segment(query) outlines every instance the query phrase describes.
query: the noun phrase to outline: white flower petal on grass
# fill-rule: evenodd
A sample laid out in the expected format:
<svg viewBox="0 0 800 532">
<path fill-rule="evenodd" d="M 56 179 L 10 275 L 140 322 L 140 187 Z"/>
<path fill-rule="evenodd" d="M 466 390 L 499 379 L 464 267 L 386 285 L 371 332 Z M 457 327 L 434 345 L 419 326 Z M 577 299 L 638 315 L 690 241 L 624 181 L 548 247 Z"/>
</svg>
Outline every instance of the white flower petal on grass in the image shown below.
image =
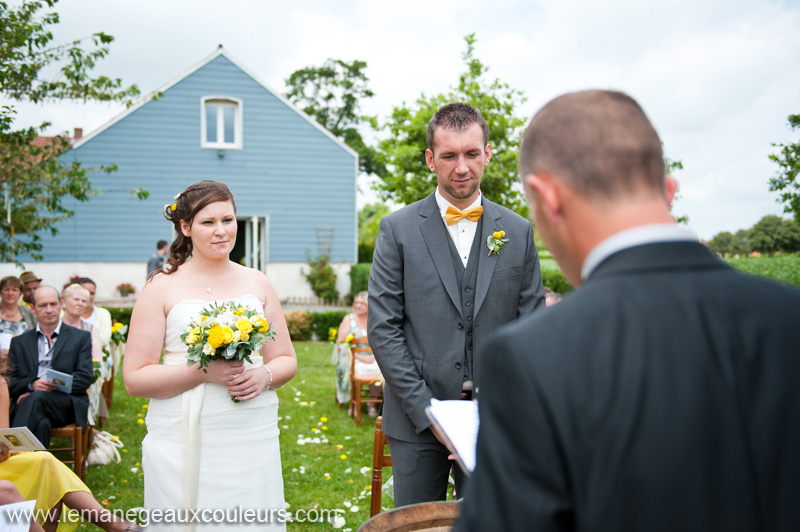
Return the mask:
<svg viewBox="0 0 800 532">
<path fill-rule="evenodd" d="M 350 509 L 350 511 L 354 513 L 359 511 L 359 507 L 357 506 L 352 506 Z"/>
<path fill-rule="evenodd" d="M 370 468 L 365 466 L 360 469 L 360 473 L 363 474 L 365 474 L 369 472 L 370 470 Z"/>
<path fill-rule="evenodd" d="M 351 473 L 352 472 L 352 468 L 350 467 L 349 467 L 343 472 L 347 473 Z"/>
<path fill-rule="evenodd" d="M 345 440 L 349 440 L 352 438 L 349 436 L 345 436 L 344 440 L 345 438 Z"/>
<path fill-rule="evenodd" d="M 346 524 L 346 522 L 343 516 L 339 515 L 338 512 L 335 515 L 330 518 L 330 523 L 332 527 L 336 529 L 341 528 Z"/>
<path fill-rule="evenodd" d="M 129 470 L 133 473 L 137 473 L 138 471 L 138 467 L 134 467 Z"/>
<path fill-rule="evenodd" d="M 344 501 L 343 503 L 345 507 L 350 508 L 352 505 L 353 504 L 348 501 Z"/>
</svg>

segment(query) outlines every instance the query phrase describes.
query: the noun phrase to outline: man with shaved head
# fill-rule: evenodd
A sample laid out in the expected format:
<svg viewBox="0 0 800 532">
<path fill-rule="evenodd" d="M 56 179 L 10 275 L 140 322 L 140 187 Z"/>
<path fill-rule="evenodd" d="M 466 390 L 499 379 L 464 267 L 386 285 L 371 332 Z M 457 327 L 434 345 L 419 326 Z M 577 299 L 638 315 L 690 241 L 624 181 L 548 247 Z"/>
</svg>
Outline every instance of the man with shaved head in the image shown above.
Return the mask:
<svg viewBox="0 0 800 532">
<path fill-rule="evenodd" d="M 522 139 L 519 172 L 535 226 L 575 290 L 547 312 L 531 314 L 498 331 L 483 349 L 477 467 L 467 489 L 457 530 L 606 531 L 800 531 L 800 329 L 797 325 L 800 291 L 737 272 L 713 256 L 689 231 L 675 223 L 668 208 L 677 184 L 666 174 L 660 139 L 641 107 L 628 95 L 610 91 L 585 91 L 556 97 L 534 116 Z"/>
<path fill-rule="evenodd" d="M 10 372 L 9 376 L 10 412 L 11 426 L 27 426 L 46 448 L 49 444 L 51 429 L 73 423 L 87 427 L 88 396 L 87 390 L 91 383 L 93 372 L 90 334 L 62 323 L 60 317 L 60 299 L 58 291 L 51 286 L 40 286 L 32 293 L 31 308 L 39 321 L 36 329 L 28 331 L 12 339 L 9 350 Z M 47 378 L 50 369 L 73 376 L 70 394 L 58 391 L 55 383 Z"/>
</svg>

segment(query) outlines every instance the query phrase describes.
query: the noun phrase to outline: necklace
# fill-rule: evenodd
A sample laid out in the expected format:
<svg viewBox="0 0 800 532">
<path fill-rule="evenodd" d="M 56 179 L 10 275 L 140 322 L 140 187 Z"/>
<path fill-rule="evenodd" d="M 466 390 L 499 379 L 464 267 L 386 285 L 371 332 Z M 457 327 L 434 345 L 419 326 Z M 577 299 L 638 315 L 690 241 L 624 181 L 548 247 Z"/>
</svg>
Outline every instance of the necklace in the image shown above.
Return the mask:
<svg viewBox="0 0 800 532">
<path fill-rule="evenodd" d="M 232 266 L 229 261 L 229 268 L 221 278 L 212 284 L 208 284 L 200 275 L 193 266 L 192 261 L 188 261 L 190 267 L 195 274 L 201 282 L 202 284 L 206 286 L 206 292 L 210 294 L 212 293 L 212 288 L 224 280 L 232 270 Z"/>
<path fill-rule="evenodd" d="M 0 315 L 3 319 L 10 320 L 19 314 L 19 309 L 15 309 L 12 313 L 8 314 L 4 312 L 0 311 Z"/>
</svg>

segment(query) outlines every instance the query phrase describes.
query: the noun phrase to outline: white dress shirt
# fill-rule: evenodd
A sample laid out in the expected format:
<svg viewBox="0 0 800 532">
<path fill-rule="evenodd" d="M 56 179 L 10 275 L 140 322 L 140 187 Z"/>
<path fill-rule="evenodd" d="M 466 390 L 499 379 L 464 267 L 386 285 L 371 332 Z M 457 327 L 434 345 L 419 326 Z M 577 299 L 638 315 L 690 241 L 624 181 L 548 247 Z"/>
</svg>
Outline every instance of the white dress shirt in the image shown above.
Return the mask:
<svg viewBox="0 0 800 532">
<path fill-rule="evenodd" d="M 446 211 L 448 207 L 457 208 L 445 199 L 440 193 L 437 186 L 435 193 L 435 197 L 443 221 L 464 265 L 466 268 L 478 223 L 464 218 L 451 225 L 447 225 L 446 216 Z M 477 199 L 465 209 L 458 210 L 465 210 L 482 205 L 480 192 Z"/>
</svg>

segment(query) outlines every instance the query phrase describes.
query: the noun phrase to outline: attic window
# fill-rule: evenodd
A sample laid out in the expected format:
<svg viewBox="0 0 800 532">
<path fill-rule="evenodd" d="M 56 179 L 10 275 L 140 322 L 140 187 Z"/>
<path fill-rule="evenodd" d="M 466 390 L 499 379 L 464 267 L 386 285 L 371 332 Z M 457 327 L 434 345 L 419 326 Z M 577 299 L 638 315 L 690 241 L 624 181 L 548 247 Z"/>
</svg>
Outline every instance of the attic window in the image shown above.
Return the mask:
<svg viewBox="0 0 800 532">
<path fill-rule="evenodd" d="M 202 98 L 201 139 L 201 147 L 211 149 L 242 149 L 242 104 L 240 100 L 224 97 L 213 96 Z"/>
</svg>

